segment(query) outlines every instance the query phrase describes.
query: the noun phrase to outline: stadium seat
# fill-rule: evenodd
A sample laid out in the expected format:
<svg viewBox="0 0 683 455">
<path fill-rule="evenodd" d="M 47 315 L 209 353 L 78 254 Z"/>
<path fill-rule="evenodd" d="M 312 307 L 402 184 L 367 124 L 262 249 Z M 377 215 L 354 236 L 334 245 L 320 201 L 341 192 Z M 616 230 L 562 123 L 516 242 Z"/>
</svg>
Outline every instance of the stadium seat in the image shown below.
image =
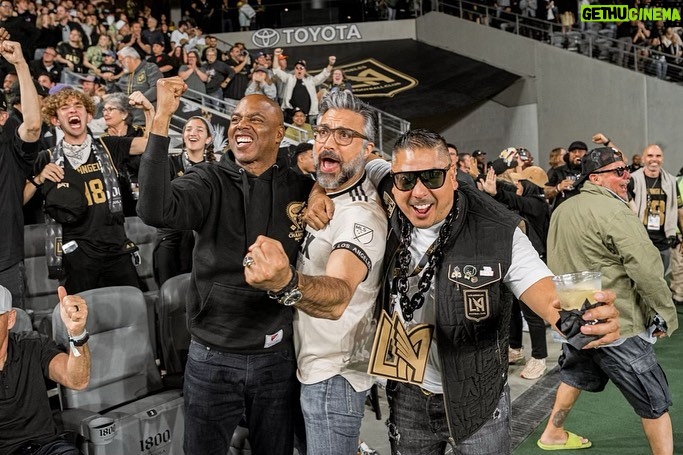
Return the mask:
<svg viewBox="0 0 683 455">
<path fill-rule="evenodd" d="M 63 412 L 58 416 L 65 430 L 74 432 L 81 436 L 79 447 L 84 454 L 119 454 L 139 453 L 143 454 L 162 453 L 171 455 L 182 454 L 183 428 L 183 399 L 181 390 L 164 390 L 150 339 L 146 302 L 142 292 L 135 287 L 107 287 L 84 292 L 80 294 L 88 303 L 88 318 L 86 326 L 90 334 L 89 346 L 91 358 L 91 379 L 88 387 L 83 392 L 60 387 L 60 394 Z M 59 345 L 68 346 L 67 334 L 56 306 L 52 315 L 54 339 Z"/>
<path fill-rule="evenodd" d="M 140 280 L 141 288 L 145 293 L 150 292 L 155 293 L 158 289 L 153 274 L 153 253 L 157 230 L 153 227 L 144 224 L 139 217 L 126 217 L 125 222 L 125 229 L 127 237 L 138 246 L 141 262 L 136 268 L 137 273 Z"/>
<path fill-rule="evenodd" d="M 186 321 L 186 297 L 191 275 L 187 273 L 168 279 L 162 286 L 160 290 L 157 310 L 158 318 L 158 328 L 162 368 L 166 371 L 165 383 L 176 383 L 181 385 L 189 348 L 190 338 Z"/>
<path fill-rule="evenodd" d="M 16 317 L 15 323 L 10 331 L 16 333 L 27 331 L 34 331 L 32 323 L 31 318 L 28 313 L 20 308 L 15 307 Z"/>
<path fill-rule="evenodd" d="M 41 333 L 51 336 L 51 328 L 50 319 L 54 306 L 58 302 L 57 289 L 60 282 L 48 278 L 47 258 L 45 253 L 46 233 L 46 224 L 36 224 L 24 226 L 24 261 L 26 273 L 26 285 L 24 299 L 24 305 L 27 310 L 32 310 L 34 315 L 34 327 Z"/>
<path fill-rule="evenodd" d="M 34 328 L 51 337 L 50 316 L 57 301 L 57 288 L 60 282 L 48 278 L 47 260 L 45 252 L 46 230 L 45 223 L 24 226 L 24 260 L 26 272 L 25 308 L 34 311 Z M 153 249 L 156 236 L 156 229 L 146 225 L 137 217 L 128 217 L 125 221 L 125 228 L 127 237 L 138 245 L 141 264 L 136 268 L 140 281 L 141 290 L 146 291 L 146 297 L 151 308 L 156 301 L 158 288 L 153 276 L 152 263 Z M 150 328 L 154 327 L 154 315 L 150 314 L 152 323 Z"/>
</svg>

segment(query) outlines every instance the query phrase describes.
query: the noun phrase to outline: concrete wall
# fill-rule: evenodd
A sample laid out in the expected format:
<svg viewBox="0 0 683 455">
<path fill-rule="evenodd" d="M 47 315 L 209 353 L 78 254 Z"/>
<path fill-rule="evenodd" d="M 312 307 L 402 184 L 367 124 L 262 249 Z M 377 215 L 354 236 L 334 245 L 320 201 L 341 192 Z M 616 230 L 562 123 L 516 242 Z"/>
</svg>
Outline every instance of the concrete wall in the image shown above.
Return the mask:
<svg viewBox="0 0 683 455">
<path fill-rule="evenodd" d="M 574 140 L 582 140 L 589 143 L 593 132 L 603 132 L 628 154 L 638 153 L 649 143 L 661 144 L 665 152 L 665 168 L 675 174 L 683 164 L 683 130 L 680 112 L 683 105 L 683 87 L 606 63 L 495 29 L 438 13 L 430 13 L 416 20 L 417 39 L 428 44 L 455 52 L 523 76 L 518 87 L 512 87 L 493 100 L 482 104 L 473 111 L 457 119 L 443 133 L 454 141 L 465 144 L 483 144 L 479 148 L 491 147 L 488 151 L 498 151 L 510 145 L 526 145 L 534 152 L 539 151 L 536 161 L 545 166 L 547 154 L 553 147 L 562 146 L 566 147 Z M 532 148 L 534 134 L 537 138 L 538 149 Z M 535 117 L 529 105 L 535 105 Z"/>
<path fill-rule="evenodd" d="M 320 44 L 359 44 L 363 42 L 376 41 L 410 39 L 415 39 L 415 19 L 406 20 L 324 25 L 320 25 L 296 27 L 290 27 L 279 29 L 263 29 L 255 31 L 214 34 L 221 40 L 228 43 L 244 42 L 249 49 L 304 46 Z"/>
<path fill-rule="evenodd" d="M 537 110 L 536 104 L 529 104 L 511 107 L 507 107 L 494 101 L 486 101 L 462 117 L 452 126 L 440 132 L 448 141 L 458 146 L 459 151 L 470 153 L 476 149 L 486 150 L 488 159 L 494 159 L 499 152 L 508 147 L 525 147 L 533 152 L 535 159 L 535 163 L 545 167 L 547 159 L 539 159 L 537 151 L 538 149 Z"/>
</svg>

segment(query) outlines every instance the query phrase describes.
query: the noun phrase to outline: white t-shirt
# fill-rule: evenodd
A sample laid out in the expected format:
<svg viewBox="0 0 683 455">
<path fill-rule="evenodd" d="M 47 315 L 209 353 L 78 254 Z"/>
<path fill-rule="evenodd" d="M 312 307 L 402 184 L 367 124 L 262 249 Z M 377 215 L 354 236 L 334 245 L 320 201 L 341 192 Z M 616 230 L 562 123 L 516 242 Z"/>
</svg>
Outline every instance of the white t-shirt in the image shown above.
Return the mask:
<svg viewBox="0 0 683 455">
<path fill-rule="evenodd" d="M 323 230 L 317 231 L 307 228 L 305 237 L 299 252 L 297 269 L 305 275 L 314 276 L 325 275 L 329 256 L 334 250 L 344 249 L 353 253 L 364 263 L 368 270 L 365 280 L 360 283 L 343 315 L 337 320 L 314 318 L 302 311 L 296 311 L 294 317 L 294 338 L 298 364 L 298 379 L 305 384 L 317 383 L 340 374 L 359 392 L 369 389 L 372 385 L 372 377 L 365 372 L 348 368 L 354 348 L 358 347 L 360 339 L 369 332 L 363 329 L 371 320 L 376 298 L 380 287 L 383 257 L 386 243 L 387 221 L 374 186 L 364 176 L 351 187 L 337 193 L 327 193 L 335 204 L 335 216 Z M 369 330 L 370 340 L 375 331 Z"/>
<path fill-rule="evenodd" d="M 543 278 L 553 276 L 552 273 L 538 255 L 528 238 L 520 229 L 516 228 L 513 236 L 512 257 L 511 265 L 503 279 L 504 282 L 517 298 L 536 282 Z M 411 255 L 411 264 L 408 270 L 414 270 L 420 260 L 429 247 L 437 238 L 439 229 L 443 222 L 426 229 L 413 229 L 410 251 Z M 433 393 L 443 393 L 441 378 L 441 369 L 435 333 L 432 340 L 422 388 Z M 422 307 L 413 313 L 413 323 L 426 323 L 434 325 L 436 321 L 435 312 L 434 286 L 432 280 L 432 285 L 425 296 L 425 301 Z M 409 298 L 417 291 L 417 285 L 422 273 L 409 279 L 410 288 L 408 292 Z M 402 319 L 403 317 L 398 302 L 394 307 Z"/>
</svg>

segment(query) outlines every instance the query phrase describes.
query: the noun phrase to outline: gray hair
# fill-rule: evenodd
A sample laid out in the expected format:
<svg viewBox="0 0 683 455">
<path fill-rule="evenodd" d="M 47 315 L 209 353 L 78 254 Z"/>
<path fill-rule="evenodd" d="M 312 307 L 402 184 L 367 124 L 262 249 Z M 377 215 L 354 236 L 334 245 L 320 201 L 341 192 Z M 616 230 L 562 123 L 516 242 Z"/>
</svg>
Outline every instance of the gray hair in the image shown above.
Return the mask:
<svg viewBox="0 0 683 455">
<path fill-rule="evenodd" d="M 320 114 L 321 116 L 329 110 L 348 110 L 359 114 L 363 117 L 364 123 L 364 129 L 363 133 L 371 142 L 375 142 L 377 123 L 377 118 L 375 110 L 369 105 L 353 95 L 350 90 L 343 90 L 334 92 L 327 95 L 320 104 Z"/>
<path fill-rule="evenodd" d="M 450 164 L 450 157 L 447 144 L 444 138 L 436 132 L 425 129 L 416 129 L 408 131 L 398 138 L 394 146 L 392 159 L 395 158 L 398 152 L 406 150 L 431 149 L 437 151 L 439 156 L 444 158 L 445 163 Z"/>
<path fill-rule="evenodd" d="M 103 104 L 111 106 L 123 112 L 128 114 L 125 120 L 127 124 L 132 124 L 133 116 L 132 108 L 129 103 L 129 98 L 126 94 L 119 92 L 105 95 Z"/>
<path fill-rule="evenodd" d="M 142 60 L 138 52 L 132 47 L 125 47 L 120 50 L 117 53 L 120 58 L 126 57 L 130 57 L 134 58 L 138 60 Z"/>
</svg>

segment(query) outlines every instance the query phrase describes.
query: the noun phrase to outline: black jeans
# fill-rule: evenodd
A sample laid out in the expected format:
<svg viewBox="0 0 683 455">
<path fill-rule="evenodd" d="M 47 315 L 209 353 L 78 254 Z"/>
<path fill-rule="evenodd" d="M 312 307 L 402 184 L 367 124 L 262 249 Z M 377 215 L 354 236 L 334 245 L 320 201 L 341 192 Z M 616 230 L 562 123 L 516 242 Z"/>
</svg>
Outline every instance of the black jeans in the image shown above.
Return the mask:
<svg viewBox="0 0 683 455">
<path fill-rule="evenodd" d="M 296 395 L 299 389 L 296 377 L 296 358 L 293 351 L 284 349 L 270 353 L 252 355 L 220 352 L 193 341 L 190 345 L 184 381 L 185 415 L 185 431 L 184 448 L 187 455 L 226 455 L 233 432 L 243 416 L 246 416 L 252 455 L 291 455 L 293 451 L 294 428 L 293 423 Z"/>
<path fill-rule="evenodd" d="M 63 256 L 63 262 L 66 279 L 64 285 L 69 294 L 74 294 L 87 290 L 111 286 L 128 286 L 139 287 L 139 280 L 130 254 L 126 253 L 121 255 L 104 258 L 91 258 L 79 248 L 74 251 Z"/>
<path fill-rule="evenodd" d="M 529 327 L 529 334 L 531 339 L 532 357 L 538 359 L 544 359 L 548 356 L 547 347 L 545 321 L 522 302 L 515 298 L 513 300 L 510 333 L 510 347 L 514 349 L 518 349 L 522 347 L 522 312 Z"/>
</svg>

